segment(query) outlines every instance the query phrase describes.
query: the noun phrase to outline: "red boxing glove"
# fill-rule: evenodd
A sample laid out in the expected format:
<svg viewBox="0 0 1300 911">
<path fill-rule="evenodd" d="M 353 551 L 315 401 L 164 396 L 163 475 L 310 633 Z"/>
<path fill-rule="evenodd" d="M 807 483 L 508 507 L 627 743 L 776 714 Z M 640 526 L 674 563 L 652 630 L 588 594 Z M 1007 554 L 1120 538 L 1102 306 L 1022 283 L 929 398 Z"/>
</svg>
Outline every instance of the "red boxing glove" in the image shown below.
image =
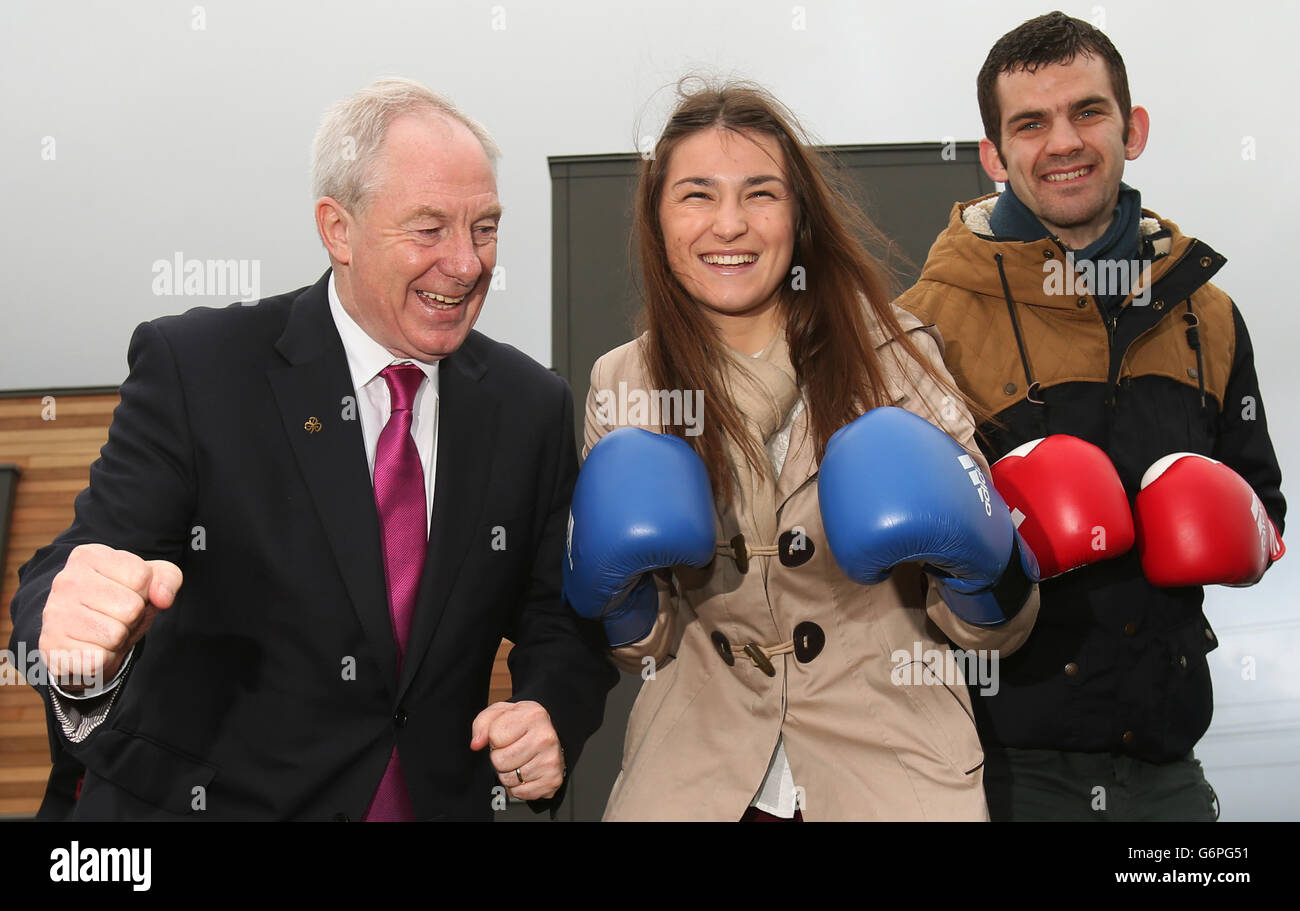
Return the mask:
<svg viewBox="0 0 1300 911">
<path fill-rule="evenodd" d="M 1121 555 L 1134 545 L 1134 528 L 1127 495 L 1111 461 L 1101 449 L 1081 439 L 1067 435 L 1054 435 L 1019 446 L 992 465 L 993 483 L 1006 502 L 1019 531 L 1038 560 L 1042 577 L 1046 579 L 1085 565 Z"/>
<path fill-rule="evenodd" d="M 1199 454 L 1177 453 L 1160 458 L 1144 474 L 1135 507 L 1138 548 L 1144 572 L 1150 583 L 1163 588 L 1215 584 L 1242 586 L 1257 583 L 1271 562 L 1280 558 L 1286 550 L 1258 496 L 1243 478 L 1226 465 Z"/>
</svg>

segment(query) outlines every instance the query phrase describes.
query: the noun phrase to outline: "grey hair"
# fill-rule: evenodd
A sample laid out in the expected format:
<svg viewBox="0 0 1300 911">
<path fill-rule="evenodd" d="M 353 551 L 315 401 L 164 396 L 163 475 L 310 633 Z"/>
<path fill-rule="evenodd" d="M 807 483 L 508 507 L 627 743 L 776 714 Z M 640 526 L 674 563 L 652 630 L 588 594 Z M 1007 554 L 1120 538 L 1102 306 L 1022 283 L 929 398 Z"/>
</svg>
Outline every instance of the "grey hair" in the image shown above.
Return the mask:
<svg viewBox="0 0 1300 911">
<path fill-rule="evenodd" d="M 375 167 L 379 151 L 391 122 L 404 115 L 424 112 L 443 115 L 466 126 L 480 142 L 494 170 L 500 157 L 499 148 L 483 126 L 463 113 L 448 100 L 415 81 L 399 77 L 378 79 L 358 92 L 339 101 L 325 115 L 313 141 L 311 172 L 313 198 L 333 197 L 349 212 L 359 212 L 377 189 Z"/>
</svg>

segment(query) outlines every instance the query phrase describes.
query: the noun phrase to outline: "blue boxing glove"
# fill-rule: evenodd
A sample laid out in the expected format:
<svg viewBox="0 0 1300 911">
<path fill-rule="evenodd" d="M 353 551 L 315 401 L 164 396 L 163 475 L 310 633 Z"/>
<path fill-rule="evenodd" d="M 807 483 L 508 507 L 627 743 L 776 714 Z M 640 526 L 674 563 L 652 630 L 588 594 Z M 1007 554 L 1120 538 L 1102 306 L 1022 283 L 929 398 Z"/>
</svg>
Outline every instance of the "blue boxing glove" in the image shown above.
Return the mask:
<svg viewBox="0 0 1300 911">
<path fill-rule="evenodd" d="M 1038 577 L 1037 561 L 1019 535 L 1003 499 L 985 477 L 975 460 L 952 438 L 919 416 L 895 407 L 879 407 L 868 412 L 833 434 L 820 467 L 818 494 L 827 539 L 836 561 L 850 578 L 862 584 L 876 584 L 886 579 L 897 563 L 920 562 L 932 576 L 950 610 L 966 622 L 993 627 L 1012 619 L 1027 600 Z"/>
<path fill-rule="evenodd" d="M 715 554 L 714 508 L 709 478 L 703 463 L 687 443 L 675 437 L 627 427 L 612 431 L 591 449 L 578 477 L 571 506 L 566 557 L 562 568 L 564 595 L 579 616 L 601 620 L 612 648 L 639 641 L 649 634 L 657 617 L 658 597 L 650 570 L 678 565 L 707 566 Z"/>
</svg>

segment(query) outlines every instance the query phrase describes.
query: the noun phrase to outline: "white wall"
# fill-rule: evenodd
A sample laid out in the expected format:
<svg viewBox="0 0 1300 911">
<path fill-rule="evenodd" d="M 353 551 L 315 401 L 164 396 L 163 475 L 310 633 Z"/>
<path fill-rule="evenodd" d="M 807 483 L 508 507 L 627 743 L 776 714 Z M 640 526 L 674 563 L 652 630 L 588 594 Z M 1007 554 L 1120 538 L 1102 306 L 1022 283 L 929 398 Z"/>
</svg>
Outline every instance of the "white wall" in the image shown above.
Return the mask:
<svg viewBox="0 0 1300 911">
<path fill-rule="evenodd" d="M 827 144 L 978 139 L 974 77 L 992 41 L 1019 22 L 1052 8 L 1051 3 L 869 2 L 846 0 L 656 0 L 652 3 L 508 1 L 262 3 L 244 0 L 49 3 L 6 0 L 0 30 L 0 88 L 5 124 L 0 138 L 5 284 L 0 390 L 119 383 L 130 331 L 141 319 L 232 299 L 153 295 L 153 264 L 173 257 L 257 260 L 263 295 L 313 282 L 328 264 L 313 231 L 307 173 L 309 143 L 319 116 L 333 101 L 381 74 L 406 74 L 446 93 L 493 130 L 504 150 L 499 189 L 506 208 L 500 251 L 507 287 L 491 294 L 478 328 L 550 361 L 550 192 L 547 155 L 633 151 L 639 134 L 655 132 L 669 93 L 660 90 L 688 70 L 743 75 L 768 85 Z M 1300 367 L 1293 350 L 1300 321 L 1282 270 L 1294 262 L 1295 152 L 1300 146 L 1294 42 L 1300 15 L 1294 4 L 1191 2 L 1062 3 L 1066 12 L 1101 23 L 1126 58 L 1134 99 L 1152 112 L 1151 142 L 1125 175 L 1151 206 L 1229 257 L 1217 282 L 1235 296 L 1251 327 L 1273 435 L 1293 499 L 1300 463 L 1300 429 L 1294 399 Z M 1215 724 L 1200 750 L 1230 818 L 1300 818 L 1300 797 L 1289 782 L 1300 766 L 1300 677 L 1291 660 L 1299 646 L 1300 550 L 1251 591 L 1211 590 L 1207 610 L 1223 641 L 1213 658 L 1218 696 Z M 1246 658 L 1254 659 L 1255 680 L 1241 679 Z"/>
</svg>

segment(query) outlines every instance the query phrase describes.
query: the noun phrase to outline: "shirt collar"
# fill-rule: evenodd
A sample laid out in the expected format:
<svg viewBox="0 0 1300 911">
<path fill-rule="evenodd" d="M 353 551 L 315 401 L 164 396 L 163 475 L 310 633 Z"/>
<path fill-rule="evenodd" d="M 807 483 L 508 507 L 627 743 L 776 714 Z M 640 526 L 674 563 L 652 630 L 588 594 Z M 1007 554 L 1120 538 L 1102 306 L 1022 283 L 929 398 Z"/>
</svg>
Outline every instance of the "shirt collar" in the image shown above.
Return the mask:
<svg viewBox="0 0 1300 911">
<path fill-rule="evenodd" d="M 334 274 L 331 270 L 328 285 L 330 311 L 344 348 L 354 389 L 359 391 L 389 365 L 397 363 L 414 363 L 425 373 L 435 394 L 438 388 L 438 362 L 428 364 L 409 358 L 396 358 L 378 342 L 372 338 L 360 327 L 343 306 L 336 290 Z"/>
</svg>

